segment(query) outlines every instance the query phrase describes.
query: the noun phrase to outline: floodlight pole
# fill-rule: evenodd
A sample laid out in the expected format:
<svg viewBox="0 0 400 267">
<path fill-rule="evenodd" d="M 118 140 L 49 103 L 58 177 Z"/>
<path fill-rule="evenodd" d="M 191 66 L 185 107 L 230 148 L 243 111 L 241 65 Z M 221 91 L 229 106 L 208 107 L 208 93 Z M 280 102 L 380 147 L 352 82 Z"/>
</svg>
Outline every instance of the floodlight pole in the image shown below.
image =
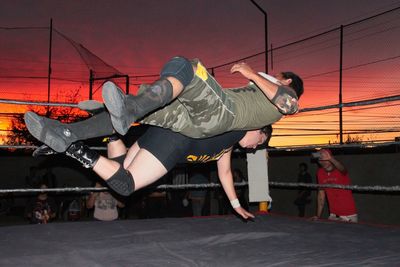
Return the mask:
<svg viewBox="0 0 400 267">
<path fill-rule="evenodd" d="M 340 60 L 339 65 L 340 63 L 339 70 L 339 134 L 340 144 L 343 144 L 343 100 L 342 96 L 343 86 L 343 25 L 341 25 L 340 30 Z"/>
<path fill-rule="evenodd" d="M 52 52 L 52 34 L 53 30 L 52 17 L 50 20 L 50 29 L 49 46 L 49 52 L 48 69 L 48 102 L 50 102 L 50 96 L 51 80 L 51 76 L 52 68 L 51 70 Z"/>
<path fill-rule="evenodd" d="M 264 42 L 265 50 L 265 70 L 267 74 L 268 72 L 268 17 L 266 11 L 259 6 L 255 1 L 256 0 L 250 0 L 254 6 L 256 6 L 259 11 L 263 13 L 264 17 L 264 21 L 265 39 L 265 44 Z"/>
</svg>

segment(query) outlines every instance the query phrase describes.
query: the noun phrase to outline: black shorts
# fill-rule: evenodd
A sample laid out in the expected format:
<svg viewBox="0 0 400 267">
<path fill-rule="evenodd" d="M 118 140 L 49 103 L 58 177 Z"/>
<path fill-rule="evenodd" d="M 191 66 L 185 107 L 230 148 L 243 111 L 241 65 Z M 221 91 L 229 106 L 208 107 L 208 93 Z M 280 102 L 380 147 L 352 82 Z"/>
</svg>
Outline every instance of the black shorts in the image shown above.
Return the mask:
<svg viewBox="0 0 400 267">
<path fill-rule="evenodd" d="M 165 168 L 169 171 L 179 162 L 184 158 L 190 145 L 191 139 L 181 134 L 172 131 L 168 129 L 164 129 L 159 127 L 149 127 L 149 129 L 137 140 L 139 147 L 145 149 L 153 155 L 162 163 Z"/>
</svg>

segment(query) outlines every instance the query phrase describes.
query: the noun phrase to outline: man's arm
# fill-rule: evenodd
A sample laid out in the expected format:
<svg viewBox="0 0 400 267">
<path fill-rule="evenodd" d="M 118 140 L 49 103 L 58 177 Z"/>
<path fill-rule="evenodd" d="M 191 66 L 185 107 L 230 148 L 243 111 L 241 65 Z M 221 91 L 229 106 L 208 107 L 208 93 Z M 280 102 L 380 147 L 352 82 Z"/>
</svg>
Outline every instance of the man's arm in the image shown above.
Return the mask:
<svg viewBox="0 0 400 267">
<path fill-rule="evenodd" d="M 331 153 L 325 150 L 321 150 L 321 160 L 327 160 L 331 162 L 337 170 L 338 170 L 342 173 L 347 173 L 347 171 L 345 167 L 342 163 L 337 160 L 336 159 Z"/>
<path fill-rule="evenodd" d="M 125 204 L 119 200 L 117 199 L 116 198 L 117 202 L 117 207 L 120 208 L 124 208 L 125 206 Z"/>
<path fill-rule="evenodd" d="M 252 69 L 248 64 L 244 63 L 234 64 L 231 70 L 232 73 L 236 72 L 240 72 L 243 76 L 252 81 L 259 87 L 266 96 L 278 109 L 282 114 L 287 115 L 295 114 L 298 110 L 298 99 L 294 90 L 288 86 L 280 84 L 278 85 L 268 80 L 261 76 Z"/>
<path fill-rule="evenodd" d="M 218 175 L 225 192 L 232 205 L 233 205 L 236 212 L 245 219 L 254 218 L 254 215 L 248 212 L 239 205 L 237 207 L 238 200 L 234 186 L 233 177 L 231 169 L 231 160 L 232 148 L 227 152 L 217 161 Z"/>
<path fill-rule="evenodd" d="M 317 216 L 319 219 L 322 215 L 323 210 L 325 202 L 325 192 L 324 190 L 320 190 L 318 191 L 317 200 Z"/>
<path fill-rule="evenodd" d="M 86 201 L 86 206 L 88 209 L 92 209 L 94 207 L 95 201 L 99 193 L 97 192 L 91 192 L 87 200 Z"/>
<path fill-rule="evenodd" d="M 337 160 L 333 157 L 332 156 L 330 160 L 333 165 L 342 173 L 347 173 L 347 171 L 343 164 Z"/>
</svg>

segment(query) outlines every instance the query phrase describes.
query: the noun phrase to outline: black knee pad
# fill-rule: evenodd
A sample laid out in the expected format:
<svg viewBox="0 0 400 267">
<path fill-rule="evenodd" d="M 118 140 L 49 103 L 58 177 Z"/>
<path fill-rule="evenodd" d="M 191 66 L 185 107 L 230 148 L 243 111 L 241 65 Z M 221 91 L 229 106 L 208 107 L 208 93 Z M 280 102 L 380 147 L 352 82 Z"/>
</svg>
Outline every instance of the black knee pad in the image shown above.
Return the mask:
<svg viewBox="0 0 400 267">
<path fill-rule="evenodd" d="M 116 173 L 107 180 L 106 181 L 108 185 L 112 189 L 119 194 L 124 196 L 128 196 L 134 192 L 135 185 L 134 182 L 133 177 L 129 171 L 125 169 L 121 166 Z"/>
<path fill-rule="evenodd" d="M 160 76 L 164 78 L 170 76 L 171 76 L 179 80 L 183 85 L 184 86 L 186 86 L 192 81 L 194 74 L 193 68 L 191 63 L 186 58 L 182 57 L 174 57 L 164 65 L 163 69 L 161 71 Z"/>
</svg>

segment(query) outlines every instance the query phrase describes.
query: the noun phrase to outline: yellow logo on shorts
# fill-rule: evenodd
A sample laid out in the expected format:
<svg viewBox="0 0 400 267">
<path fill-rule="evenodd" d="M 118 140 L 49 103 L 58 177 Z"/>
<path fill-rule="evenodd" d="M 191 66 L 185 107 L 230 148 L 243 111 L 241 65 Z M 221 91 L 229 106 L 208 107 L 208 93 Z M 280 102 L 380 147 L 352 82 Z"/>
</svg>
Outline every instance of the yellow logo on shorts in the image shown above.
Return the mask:
<svg viewBox="0 0 400 267">
<path fill-rule="evenodd" d="M 206 69 L 202 64 L 201 66 L 200 61 L 197 65 L 197 69 L 195 74 L 204 81 L 206 81 L 208 78 L 208 74 Z"/>
<path fill-rule="evenodd" d="M 224 154 L 230 150 L 228 149 L 223 149 L 223 150 L 216 154 L 212 156 L 208 155 L 202 155 L 198 156 L 194 155 L 188 155 L 185 159 L 189 162 L 196 163 L 204 163 L 212 161 L 216 161 L 220 159 L 222 156 Z"/>
</svg>

